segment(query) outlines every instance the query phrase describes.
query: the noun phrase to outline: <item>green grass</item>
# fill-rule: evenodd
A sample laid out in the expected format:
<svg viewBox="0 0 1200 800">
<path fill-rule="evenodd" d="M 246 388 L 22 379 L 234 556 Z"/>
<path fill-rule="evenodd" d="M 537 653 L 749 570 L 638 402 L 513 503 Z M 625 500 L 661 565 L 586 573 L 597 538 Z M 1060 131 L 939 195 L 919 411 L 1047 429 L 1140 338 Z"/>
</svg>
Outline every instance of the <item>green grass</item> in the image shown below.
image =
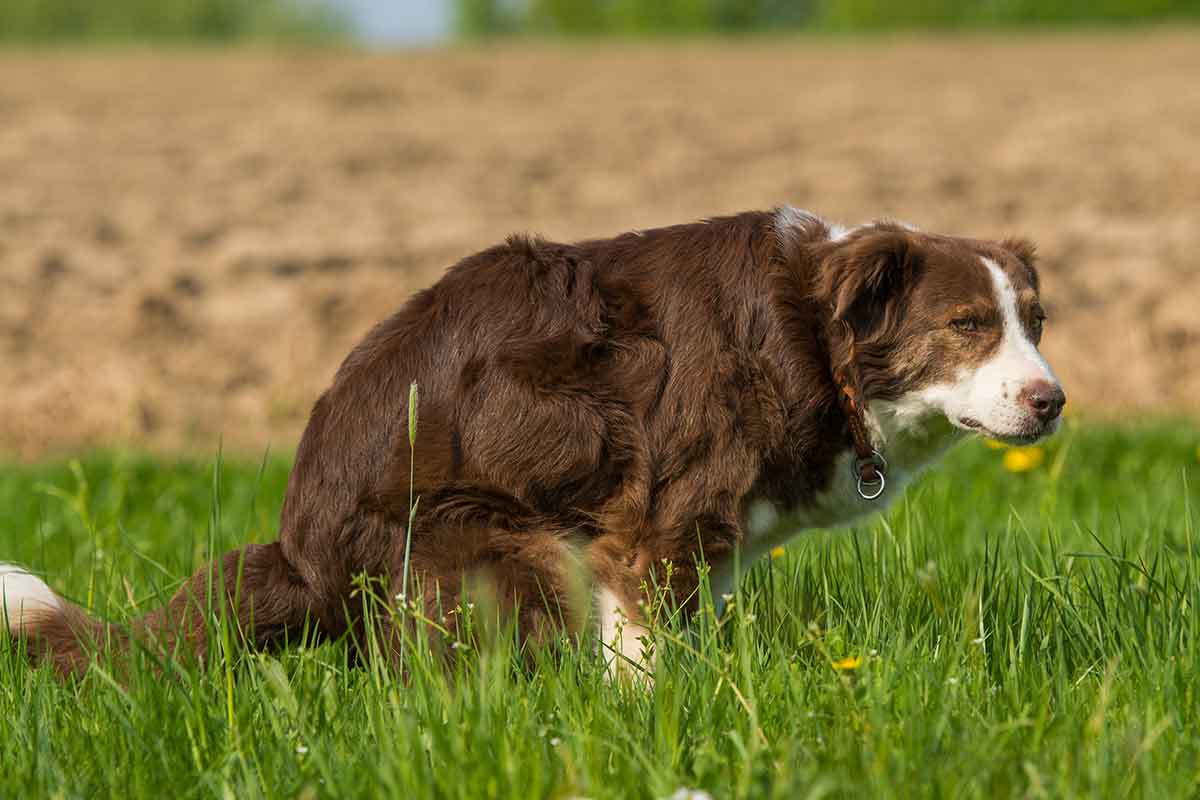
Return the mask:
<svg viewBox="0 0 1200 800">
<path fill-rule="evenodd" d="M 81 42 L 183 41 L 224 42 L 243 39 L 313 42 L 335 40 L 348 33 L 347 20 L 328 3 L 321 0 L 7 0 L 0 4 L 0 43 L 57 42 Z"/>
<path fill-rule="evenodd" d="M 1194 21 L 1200 17 L 1200 0 L 979 0 L 723 0 L 529 0 L 515 4 L 509 0 L 456 0 L 456 19 L 461 33 L 472 36 L 525 32 L 574 35 L 647 35 L 728 32 L 807 30 L 848 32 L 917 29 L 981 29 L 1018 27 L 1124 25 L 1135 23 Z"/>
<path fill-rule="evenodd" d="M 529 670 L 506 643 L 460 650 L 452 670 L 441 670 L 419 647 L 405 653 L 411 677 L 401 682 L 377 659 L 350 669 L 345 642 L 258 656 L 219 649 L 207 669 L 138 667 L 122 682 L 110 666 L 62 687 L 45 670 L 29 671 L 11 646 L 0 646 L 0 797 L 525 797 L 660 798 L 688 786 L 722 797 L 1120 797 L 1195 797 L 1200 791 L 1200 468 L 1196 425 L 1164 422 L 1123 427 L 1073 426 L 1049 444 L 1044 465 L 1023 475 L 1004 471 L 1001 454 L 971 441 L 915 487 L 890 513 L 851 532 L 813 532 L 794 541 L 784 557 L 756 567 L 725 622 L 704 615 L 686 630 L 669 623 L 656 632 L 659 663 L 654 689 L 605 680 L 603 664 L 586 648 L 544 652 Z M 100 454 L 67 464 L 0 468 L 0 555 L 46 573 L 54 587 L 112 619 L 128 619 L 131 600 L 153 605 L 215 550 L 273 539 L 288 463 L 163 462 L 140 456 Z M 860 656 L 859 668 L 837 672 L 831 661 Z"/>
</svg>

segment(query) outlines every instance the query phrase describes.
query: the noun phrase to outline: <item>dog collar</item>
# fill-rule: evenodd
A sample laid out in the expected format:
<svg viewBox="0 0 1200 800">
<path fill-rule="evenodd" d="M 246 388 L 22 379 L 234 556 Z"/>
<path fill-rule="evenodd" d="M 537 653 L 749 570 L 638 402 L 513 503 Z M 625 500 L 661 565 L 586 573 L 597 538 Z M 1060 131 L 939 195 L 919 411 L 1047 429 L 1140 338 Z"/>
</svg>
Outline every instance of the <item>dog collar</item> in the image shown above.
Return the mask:
<svg viewBox="0 0 1200 800">
<path fill-rule="evenodd" d="M 872 444 L 862 409 L 855 390 L 843 373 L 839 373 L 835 378 L 850 431 L 855 457 L 851 467 L 859 497 L 870 502 L 880 497 L 886 488 L 886 477 L 887 461 L 883 456 Z"/>
</svg>

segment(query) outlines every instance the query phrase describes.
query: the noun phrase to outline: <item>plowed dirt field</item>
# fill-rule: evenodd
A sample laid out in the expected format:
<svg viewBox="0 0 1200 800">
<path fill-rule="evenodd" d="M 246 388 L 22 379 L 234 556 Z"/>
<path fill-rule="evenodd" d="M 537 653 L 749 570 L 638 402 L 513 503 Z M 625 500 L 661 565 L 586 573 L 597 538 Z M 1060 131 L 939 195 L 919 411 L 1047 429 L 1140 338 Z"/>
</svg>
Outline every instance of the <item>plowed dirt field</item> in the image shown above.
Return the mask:
<svg viewBox="0 0 1200 800">
<path fill-rule="evenodd" d="M 9 52 L 0 58 L 0 452 L 24 458 L 90 446 L 129 443 L 161 449 L 215 449 L 218 436 L 238 451 L 293 448 L 309 408 L 347 350 L 371 326 L 458 259 L 517 230 L 560 239 L 603 235 L 788 201 L 846 223 L 890 215 L 932 230 L 984 236 L 1020 233 L 1040 243 L 1049 317 L 1045 347 L 1077 408 L 1098 414 L 1200 411 L 1200 35 L 1200 30 L 1000 37 L 811 38 L 625 45 L 531 45 L 390 54 L 233 52 Z"/>
</svg>

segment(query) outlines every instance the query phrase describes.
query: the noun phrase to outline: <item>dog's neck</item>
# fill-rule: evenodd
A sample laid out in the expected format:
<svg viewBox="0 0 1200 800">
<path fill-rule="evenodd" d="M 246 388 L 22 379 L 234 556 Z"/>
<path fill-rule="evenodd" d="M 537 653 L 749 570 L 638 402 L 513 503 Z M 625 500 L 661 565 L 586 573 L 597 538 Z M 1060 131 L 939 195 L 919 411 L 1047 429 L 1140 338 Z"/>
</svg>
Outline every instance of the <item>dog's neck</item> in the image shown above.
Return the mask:
<svg viewBox="0 0 1200 800">
<path fill-rule="evenodd" d="M 936 462 L 952 447 L 967 437 L 968 433 L 954 426 L 941 413 L 919 412 L 902 401 L 870 401 L 865 415 L 875 448 L 892 464 L 912 475 Z"/>
<path fill-rule="evenodd" d="M 969 434 L 954 427 L 941 415 L 918 411 L 904 402 L 877 401 L 870 402 L 864 414 L 873 445 L 888 461 L 886 490 L 876 499 L 868 500 L 859 495 L 851 466 L 857 456 L 849 441 L 833 461 L 832 472 L 824 489 L 794 508 L 781 506 L 764 496 L 751 499 L 745 508 L 744 535 L 736 555 L 715 566 L 712 573 L 713 592 L 719 609 L 732 591 L 739 575 L 770 550 L 785 543 L 807 528 L 847 525 L 886 508 L 903 494 L 908 483 Z"/>
</svg>

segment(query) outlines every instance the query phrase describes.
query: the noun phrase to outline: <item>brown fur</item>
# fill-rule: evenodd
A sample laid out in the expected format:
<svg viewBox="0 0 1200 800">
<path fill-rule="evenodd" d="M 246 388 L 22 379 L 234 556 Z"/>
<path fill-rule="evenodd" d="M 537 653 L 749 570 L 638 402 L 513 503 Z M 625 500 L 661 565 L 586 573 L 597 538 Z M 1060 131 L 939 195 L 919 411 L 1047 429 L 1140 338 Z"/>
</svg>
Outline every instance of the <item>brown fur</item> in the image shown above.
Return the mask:
<svg viewBox="0 0 1200 800">
<path fill-rule="evenodd" d="M 830 375 L 843 368 L 864 399 L 887 398 L 937 378 L 938 369 L 987 356 L 987 336 L 967 344 L 945 328 L 952 314 L 990 314 L 979 253 L 999 259 L 1021 287 L 1037 292 L 1030 244 L 998 244 L 917 234 L 895 225 L 871 225 L 835 242 L 818 220 L 779 231 L 774 213 L 754 213 L 571 245 L 522 236 L 466 259 L 373 330 L 350 354 L 313 410 L 289 483 L 278 542 L 226 554 L 215 571 L 218 601 L 234 611 L 252 644 L 265 647 L 309 621 L 329 636 L 359 625 L 350 596 L 354 575 L 389 576 L 398 593 L 407 535 L 427 614 L 455 606 L 466 575 L 485 575 L 529 637 L 587 616 L 570 593 L 569 554 L 577 552 L 596 582 L 611 589 L 632 617 L 648 583 L 664 580 L 668 561 L 675 600 L 690 606 L 698 581 L 697 558 L 719 563 L 739 544 L 747 501 L 759 497 L 789 508 L 802 508 L 829 484 L 835 458 L 849 447 L 848 428 Z M 168 605 L 132 626 L 132 635 L 169 651 L 181 643 L 202 655 L 211 575 L 204 569 Z M 127 641 L 73 611 L 32 621 L 23 628 L 33 652 L 69 675 L 86 668 L 81 641 Z M 408 386 L 420 386 L 420 420 L 412 476 L 407 433 Z M 408 531 L 410 480 L 421 500 L 414 528 Z"/>
</svg>

